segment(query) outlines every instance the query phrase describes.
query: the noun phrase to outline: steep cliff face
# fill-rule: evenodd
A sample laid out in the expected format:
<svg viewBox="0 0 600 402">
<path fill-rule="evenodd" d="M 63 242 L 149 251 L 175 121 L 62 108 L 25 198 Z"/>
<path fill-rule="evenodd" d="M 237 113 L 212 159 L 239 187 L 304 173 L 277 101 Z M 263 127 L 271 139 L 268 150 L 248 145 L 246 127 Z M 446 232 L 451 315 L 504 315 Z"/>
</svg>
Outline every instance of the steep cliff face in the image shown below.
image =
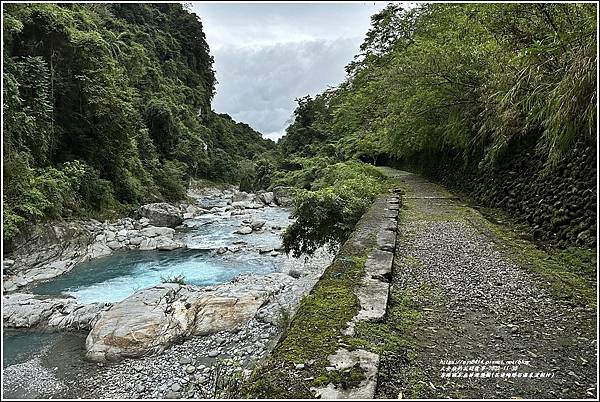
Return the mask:
<svg viewBox="0 0 600 402">
<path fill-rule="evenodd" d="M 493 167 L 486 168 L 478 166 L 479 160 L 475 157 L 466 163 L 459 156 L 449 153 L 423 156 L 404 162 L 407 167 L 422 173 L 459 190 L 485 206 L 499 208 L 507 212 L 518 221 L 530 225 L 534 239 L 547 241 L 561 248 L 577 245 L 593 247 L 596 243 L 597 206 L 596 163 L 596 151 L 594 145 L 578 142 L 555 166 L 547 166 L 543 151 L 531 146 L 531 140 L 511 144 L 508 150 Z"/>
</svg>

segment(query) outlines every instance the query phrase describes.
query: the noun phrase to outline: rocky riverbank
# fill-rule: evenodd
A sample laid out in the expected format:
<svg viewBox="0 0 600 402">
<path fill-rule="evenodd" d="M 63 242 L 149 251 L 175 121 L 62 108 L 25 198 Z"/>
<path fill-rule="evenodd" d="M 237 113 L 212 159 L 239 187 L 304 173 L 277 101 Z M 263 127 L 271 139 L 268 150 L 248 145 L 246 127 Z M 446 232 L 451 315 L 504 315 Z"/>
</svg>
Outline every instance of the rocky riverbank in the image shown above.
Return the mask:
<svg viewBox="0 0 600 402">
<path fill-rule="evenodd" d="M 80 263 L 108 255 L 117 250 L 155 250 L 172 250 L 184 247 L 183 243 L 174 239 L 175 228 L 150 225 L 150 220 L 143 215 L 140 219 L 123 218 L 111 223 L 94 221 L 64 222 L 31 228 L 31 240 L 25 243 L 4 260 L 3 281 L 4 291 L 13 291 L 26 287 L 32 283 L 51 279 L 67 272 Z M 164 204 L 151 204 L 142 208 L 161 208 Z"/>
<path fill-rule="evenodd" d="M 197 296 L 208 293 L 231 297 L 252 293 L 264 294 L 259 304 L 250 304 L 254 307 L 237 310 L 238 314 L 233 313 L 227 304 L 198 311 L 199 317 L 194 321 L 196 332 L 203 335 L 190 334 L 187 338 L 173 336 L 175 344 L 154 355 L 137 358 L 124 358 L 117 362 L 88 363 L 81 358 L 85 350 L 82 346 L 77 356 L 71 356 L 70 361 L 81 359 L 80 363 L 63 364 L 61 358 L 53 355 L 57 352 L 50 349 L 24 363 L 7 367 L 4 376 L 11 379 L 5 385 L 5 395 L 39 397 L 128 398 L 150 398 L 211 397 L 216 396 L 215 392 L 232 392 L 236 383 L 249 374 L 251 369 L 268 354 L 277 341 L 288 321 L 293 315 L 302 297 L 310 291 L 333 257 L 328 252 L 320 251 L 310 260 L 287 258 L 281 272 L 263 276 L 241 275 L 229 283 L 211 288 L 197 289 Z M 107 315 L 102 316 L 109 328 L 117 323 Z M 215 326 L 210 325 L 224 313 L 226 320 Z M 87 342 L 92 344 L 103 338 L 90 335 Z M 130 306 L 136 300 L 125 300 L 122 307 Z M 43 373 L 39 377 L 31 378 L 30 372 Z M 159 328 L 154 320 L 148 327 Z M 182 327 L 169 327 L 174 332 Z M 131 310 L 131 314 L 138 314 L 138 310 Z M 166 316 L 161 314 L 155 317 L 161 319 Z M 192 289 L 185 289 L 189 296 Z M 127 325 L 121 316 L 121 324 Z"/>
<path fill-rule="evenodd" d="M 80 263 L 108 255 L 115 251 L 124 250 L 172 250 L 186 248 L 185 244 L 177 238 L 175 228 L 184 228 L 185 221 L 205 214 L 226 212 L 235 215 L 245 214 L 244 210 L 261 208 L 272 205 L 289 205 L 289 199 L 285 190 L 255 194 L 251 194 L 232 189 L 223 189 L 208 188 L 190 190 L 188 196 L 196 201 L 191 203 L 183 203 L 176 206 L 165 203 L 157 203 L 144 205 L 137 210 L 133 217 L 125 217 L 113 222 L 100 222 L 96 220 L 63 222 L 32 226 L 27 229 L 14 241 L 10 251 L 3 260 L 3 288 L 6 293 L 25 288 L 32 283 L 51 279 L 67 272 Z M 241 230 L 246 234 L 261 228 L 258 223 L 249 221 Z"/>
<path fill-rule="evenodd" d="M 268 208 L 258 215 L 247 212 L 289 202 L 284 196 L 267 193 L 256 195 L 229 190 L 205 190 L 191 193 L 197 202 L 190 205 L 149 204 L 139 209 L 134 217 L 124 218 L 114 223 L 92 221 L 60 224 L 39 230 L 35 241 L 13 252 L 6 268 L 9 287 L 5 286 L 3 320 L 4 328 L 70 331 L 87 337 L 77 344 L 66 353 L 51 345 L 26 361 L 6 367 L 5 395 L 13 397 L 167 398 L 216 396 L 215 392 L 232 392 L 231 386 L 243 377 L 271 350 L 303 296 L 310 291 L 333 256 L 323 250 L 309 260 L 280 257 L 279 246 L 264 246 L 281 233 L 282 228 L 255 217 L 272 213 Z M 225 284 L 201 287 L 176 283 L 165 283 L 142 289 L 120 302 L 82 304 L 67 296 L 51 297 L 27 293 L 28 285 L 67 272 L 77 263 L 119 250 L 152 249 L 170 250 L 187 246 L 191 229 L 214 218 L 230 220 L 238 238 L 250 239 L 248 243 L 229 237 L 212 252 L 219 254 L 257 251 L 261 258 L 283 258 L 280 271 L 266 275 L 242 274 Z M 19 288 L 19 293 L 5 291 Z M 40 373 L 33 380 L 31 372 Z"/>
</svg>

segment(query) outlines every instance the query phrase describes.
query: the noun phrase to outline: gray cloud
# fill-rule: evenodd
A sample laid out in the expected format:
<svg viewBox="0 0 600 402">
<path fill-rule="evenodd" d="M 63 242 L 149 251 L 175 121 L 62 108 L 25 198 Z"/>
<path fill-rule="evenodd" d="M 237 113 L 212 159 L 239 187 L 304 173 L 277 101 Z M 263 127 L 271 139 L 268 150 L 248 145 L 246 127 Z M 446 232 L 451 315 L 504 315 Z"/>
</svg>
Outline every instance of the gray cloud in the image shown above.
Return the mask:
<svg viewBox="0 0 600 402">
<path fill-rule="evenodd" d="M 357 52 L 370 25 L 370 16 L 385 7 L 385 2 L 346 4 L 227 4 L 193 3 L 190 9 L 200 15 L 214 59 L 218 83 L 212 109 L 218 112 L 230 114 L 235 120 L 245 122 L 269 138 L 278 139 L 283 135 L 296 106 L 294 99 L 308 94 L 315 95 L 330 86 L 338 85 L 345 77 L 345 67 Z"/>
<path fill-rule="evenodd" d="M 280 136 L 292 115 L 296 105 L 293 99 L 309 94 L 313 95 L 325 89 L 329 85 L 338 85 L 345 77 L 344 66 L 350 61 L 357 50 L 355 38 L 280 44 L 257 49 L 247 48 L 223 48 L 214 52 L 216 70 L 219 82 L 213 108 L 218 111 L 227 111 L 235 120 L 248 122 L 257 130 L 272 137 Z"/>
</svg>

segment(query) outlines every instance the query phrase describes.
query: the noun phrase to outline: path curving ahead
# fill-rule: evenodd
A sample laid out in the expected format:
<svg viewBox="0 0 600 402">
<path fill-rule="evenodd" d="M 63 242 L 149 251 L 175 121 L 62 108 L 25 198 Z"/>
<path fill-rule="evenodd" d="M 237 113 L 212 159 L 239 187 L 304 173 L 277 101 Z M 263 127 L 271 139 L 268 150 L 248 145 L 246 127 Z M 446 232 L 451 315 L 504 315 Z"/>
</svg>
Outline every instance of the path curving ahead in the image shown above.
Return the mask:
<svg viewBox="0 0 600 402">
<path fill-rule="evenodd" d="M 441 187 L 411 173 L 385 168 L 386 174 L 397 179 L 403 191 L 398 228 L 391 289 L 386 319 L 388 324 L 396 329 L 394 348 L 381 356 L 375 398 L 595 398 L 597 394 L 596 383 L 597 340 L 595 298 L 595 284 L 575 279 L 561 283 L 571 275 L 554 256 L 541 251 L 527 241 L 514 238 L 503 224 L 492 223 Z M 482 360 L 471 364 L 446 364 L 448 360 Z M 497 364 L 484 361 L 502 361 L 500 371 L 495 371 Z M 587 291 L 587 298 L 581 296 L 581 289 Z"/>
</svg>

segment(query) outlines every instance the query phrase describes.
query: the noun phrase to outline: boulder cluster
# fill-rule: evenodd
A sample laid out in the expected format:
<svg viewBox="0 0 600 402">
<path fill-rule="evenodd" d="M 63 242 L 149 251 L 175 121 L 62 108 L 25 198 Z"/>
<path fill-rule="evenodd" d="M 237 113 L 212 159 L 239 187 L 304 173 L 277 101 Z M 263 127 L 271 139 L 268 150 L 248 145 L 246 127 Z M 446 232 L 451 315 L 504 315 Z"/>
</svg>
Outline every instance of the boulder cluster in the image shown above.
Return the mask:
<svg viewBox="0 0 600 402">
<path fill-rule="evenodd" d="M 266 307 L 274 295 L 293 283 L 293 277 L 280 273 L 274 273 L 263 277 L 243 276 L 238 280 L 212 288 L 201 288 L 173 283 L 167 283 L 141 290 L 114 306 L 102 314 L 91 330 L 86 340 L 87 358 L 94 361 L 114 361 L 129 357 L 139 357 L 149 354 L 159 353 L 177 341 L 195 335 L 208 335 L 223 331 L 236 332 L 259 312 L 261 308 Z"/>
</svg>

